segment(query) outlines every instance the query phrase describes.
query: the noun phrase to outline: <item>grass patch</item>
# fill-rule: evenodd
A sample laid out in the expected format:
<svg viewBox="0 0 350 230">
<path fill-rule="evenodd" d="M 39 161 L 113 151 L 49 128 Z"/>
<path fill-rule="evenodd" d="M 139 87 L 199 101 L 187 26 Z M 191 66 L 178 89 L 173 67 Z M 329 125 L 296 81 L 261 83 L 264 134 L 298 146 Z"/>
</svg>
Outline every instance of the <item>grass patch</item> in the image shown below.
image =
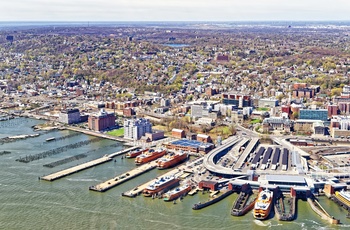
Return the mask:
<svg viewBox="0 0 350 230">
<path fill-rule="evenodd" d="M 262 123 L 262 120 L 260 119 L 252 119 L 250 122 L 250 124 L 253 124 Z"/>
<path fill-rule="evenodd" d="M 262 108 L 257 108 L 258 111 L 269 111 L 271 109 L 264 107 L 260 107 Z"/>
<path fill-rule="evenodd" d="M 117 137 L 125 135 L 124 134 L 124 128 L 119 128 L 121 129 L 116 129 L 112 131 L 107 132 L 108 135 L 115 136 L 119 136 Z"/>
</svg>

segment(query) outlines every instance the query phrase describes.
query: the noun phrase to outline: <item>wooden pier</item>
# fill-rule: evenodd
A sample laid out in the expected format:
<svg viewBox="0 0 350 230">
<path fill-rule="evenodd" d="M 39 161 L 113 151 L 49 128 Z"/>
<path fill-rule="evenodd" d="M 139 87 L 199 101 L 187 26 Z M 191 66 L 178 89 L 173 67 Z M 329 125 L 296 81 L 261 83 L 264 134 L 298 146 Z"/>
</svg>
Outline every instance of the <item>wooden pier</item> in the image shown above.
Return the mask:
<svg viewBox="0 0 350 230">
<path fill-rule="evenodd" d="M 156 168 L 157 164 L 155 160 L 151 162 L 147 163 L 129 171 L 118 176 L 106 181 L 95 186 L 90 186 L 89 189 L 95 191 L 102 192 L 106 191 L 127 181 L 142 174 L 155 168 Z"/>
<path fill-rule="evenodd" d="M 78 165 L 52 174 L 46 176 L 40 177 L 40 179 L 48 181 L 53 181 L 58 179 L 72 174 L 86 169 L 112 160 L 113 159 L 107 156 L 104 156 L 104 157 Z"/>
<path fill-rule="evenodd" d="M 41 180 L 52 181 L 56 180 L 61 178 L 75 173 L 92 167 L 106 162 L 111 161 L 113 157 L 121 155 L 134 149 L 138 147 L 132 147 L 130 148 L 124 149 L 120 151 L 113 153 L 91 161 L 75 166 L 52 174 L 46 176 L 40 177 Z"/>
<path fill-rule="evenodd" d="M 152 183 L 158 179 L 156 178 L 150 181 L 140 185 L 129 191 L 122 193 L 122 196 L 131 197 L 131 198 L 135 197 L 140 194 L 141 194 L 144 189 L 151 183 Z M 179 177 L 183 174 L 183 170 L 187 167 L 183 165 L 176 168 L 162 175 L 162 177 L 164 177 L 174 175 L 177 177 Z"/>
</svg>

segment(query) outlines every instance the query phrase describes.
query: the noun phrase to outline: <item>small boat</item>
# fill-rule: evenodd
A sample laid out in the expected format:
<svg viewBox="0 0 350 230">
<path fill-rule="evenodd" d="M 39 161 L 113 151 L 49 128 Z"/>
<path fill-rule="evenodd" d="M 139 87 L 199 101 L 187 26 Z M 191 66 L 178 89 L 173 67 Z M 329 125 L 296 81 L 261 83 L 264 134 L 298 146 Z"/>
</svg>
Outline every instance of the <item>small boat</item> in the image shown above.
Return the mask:
<svg viewBox="0 0 350 230">
<path fill-rule="evenodd" d="M 47 142 L 55 140 L 55 137 L 50 137 L 52 138 L 47 138 L 46 141 Z"/>
</svg>

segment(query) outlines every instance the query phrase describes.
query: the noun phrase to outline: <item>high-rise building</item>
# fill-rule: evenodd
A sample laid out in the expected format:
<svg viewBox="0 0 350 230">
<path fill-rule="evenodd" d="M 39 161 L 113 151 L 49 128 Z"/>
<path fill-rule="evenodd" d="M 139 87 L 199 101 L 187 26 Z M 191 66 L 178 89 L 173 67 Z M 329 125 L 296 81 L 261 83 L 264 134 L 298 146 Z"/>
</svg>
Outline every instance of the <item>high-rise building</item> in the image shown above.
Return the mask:
<svg viewBox="0 0 350 230">
<path fill-rule="evenodd" d="M 152 133 L 152 125 L 148 119 L 140 118 L 139 119 L 135 119 L 125 120 L 124 123 L 124 138 L 132 139 L 134 140 L 138 140 L 147 133 Z"/>
<path fill-rule="evenodd" d="M 116 125 L 115 121 L 115 117 L 114 113 L 108 113 L 103 109 L 101 109 L 99 113 L 90 115 L 88 119 L 88 125 L 89 129 L 96 131 L 101 131 L 106 129 L 115 127 Z"/>
<path fill-rule="evenodd" d="M 68 109 L 61 111 L 59 114 L 59 122 L 61 122 L 67 124 L 72 124 L 79 123 L 80 121 L 80 114 L 79 109 Z"/>
</svg>

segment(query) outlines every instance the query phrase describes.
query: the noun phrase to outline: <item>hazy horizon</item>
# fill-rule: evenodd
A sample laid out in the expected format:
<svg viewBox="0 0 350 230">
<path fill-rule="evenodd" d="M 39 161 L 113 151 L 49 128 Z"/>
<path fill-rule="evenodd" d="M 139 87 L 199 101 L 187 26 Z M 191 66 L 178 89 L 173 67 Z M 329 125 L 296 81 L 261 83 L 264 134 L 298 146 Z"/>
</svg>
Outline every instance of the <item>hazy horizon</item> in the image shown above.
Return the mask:
<svg viewBox="0 0 350 230">
<path fill-rule="evenodd" d="M 350 20 L 350 1 L 342 0 L 334 0 L 331 2 L 324 0 L 296 0 L 292 1 L 266 0 L 261 1 L 251 0 L 240 1 L 234 0 L 219 0 L 215 1 L 203 0 L 194 0 L 190 1 L 180 0 L 169 0 L 165 1 L 157 0 L 120 0 L 116 1 L 108 0 L 102 0 L 98 1 L 90 0 L 12 0 L 10 1 L 4 1 L 0 10 L 0 21 L 26 21 L 30 22 L 37 21 L 73 21 L 77 22 L 86 21 L 101 21 L 116 22 L 134 21 L 138 22 L 145 21 L 151 22 L 172 21 L 212 21 L 216 22 L 239 21 L 339 21 Z"/>
</svg>

